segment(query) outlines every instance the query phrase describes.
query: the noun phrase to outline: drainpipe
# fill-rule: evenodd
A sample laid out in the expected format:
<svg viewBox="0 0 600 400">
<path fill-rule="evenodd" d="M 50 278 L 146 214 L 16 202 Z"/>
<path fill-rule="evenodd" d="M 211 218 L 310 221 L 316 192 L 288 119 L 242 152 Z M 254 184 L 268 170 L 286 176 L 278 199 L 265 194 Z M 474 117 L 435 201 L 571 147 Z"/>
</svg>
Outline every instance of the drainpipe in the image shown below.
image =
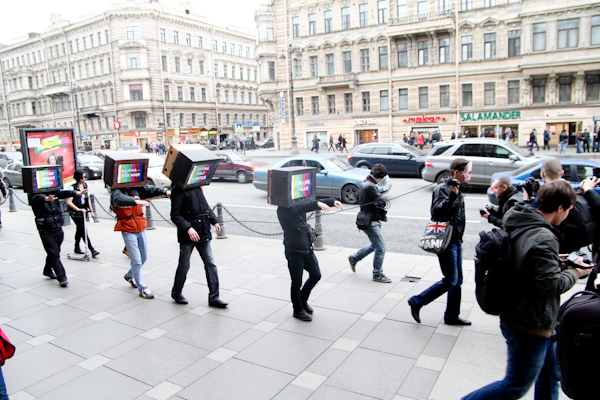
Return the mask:
<svg viewBox="0 0 600 400">
<path fill-rule="evenodd" d="M 391 59 L 392 49 L 391 44 L 391 39 L 388 35 L 388 88 L 389 86 L 388 93 L 388 114 L 389 128 L 390 142 L 393 142 L 393 136 L 392 125 L 393 127 L 392 118 L 393 103 L 392 82 L 392 72 Z"/>
<path fill-rule="evenodd" d="M 47 78 L 46 86 L 50 85 L 50 79 L 49 66 L 48 57 L 47 44 L 45 40 L 40 36 L 40 40 L 42 41 L 44 48 L 44 57 L 46 66 Z M 54 112 L 52 97 L 50 97 L 50 106 L 52 117 L 53 125 L 56 126 L 56 122 Z"/>
<path fill-rule="evenodd" d="M 166 100 L 164 96 L 164 76 L 162 64 L 162 49 L 160 37 L 160 23 L 162 16 L 163 12 L 161 7 L 159 14 L 159 18 L 157 18 L 157 32 L 159 35 L 158 46 L 160 73 L 161 84 L 162 100 L 163 108 L 162 106 L 163 116 L 163 122 L 164 130 L 162 135 L 164 145 L 166 146 L 168 135 L 168 128 L 166 122 Z M 165 32 L 165 39 L 166 37 L 166 30 Z"/>
<path fill-rule="evenodd" d="M 5 75 L 4 64 L 0 62 L 0 83 L 2 86 L 3 100 L 4 108 L 6 115 L 7 127 L 11 146 L 10 149 L 12 151 L 14 142 L 11 128 L 9 112 L 7 95 L 5 81 Z"/>
<path fill-rule="evenodd" d="M 455 21 L 455 49 L 454 53 L 455 57 L 455 70 L 456 92 L 456 116 L 455 133 L 457 139 L 461 135 L 460 130 L 460 111 L 461 101 L 460 80 L 459 67 L 461 54 L 459 30 L 459 8 L 455 5 L 455 11 L 454 15 Z"/>
<path fill-rule="evenodd" d="M 111 73 L 113 85 L 113 93 L 114 109 L 115 121 L 118 121 L 117 104 L 117 91 L 115 86 L 116 82 L 115 77 L 114 68 L 109 62 L 107 66 L 111 69 Z M 112 33 L 110 30 L 110 23 L 106 14 L 105 13 L 104 18 L 107 27 L 109 31 L 109 37 L 107 41 L 107 45 L 109 46 L 110 54 L 110 59 L 113 64 L 114 62 L 114 56 L 111 42 L 112 40 Z M 120 131 L 117 131 L 117 147 L 121 147 Z"/>
</svg>

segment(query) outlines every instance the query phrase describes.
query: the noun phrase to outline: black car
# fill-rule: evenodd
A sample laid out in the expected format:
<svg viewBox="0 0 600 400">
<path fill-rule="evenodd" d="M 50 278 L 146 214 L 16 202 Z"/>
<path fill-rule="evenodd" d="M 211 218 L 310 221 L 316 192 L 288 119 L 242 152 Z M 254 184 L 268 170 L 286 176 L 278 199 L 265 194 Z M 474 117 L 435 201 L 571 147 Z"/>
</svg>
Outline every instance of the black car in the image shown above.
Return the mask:
<svg viewBox="0 0 600 400">
<path fill-rule="evenodd" d="M 413 146 L 403 143 L 369 143 L 355 147 L 347 157 L 350 164 L 358 168 L 371 169 L 374 164 L 380 163 L 384 165 L 390 175 L 401 176 L 408 176 L 421 177 L 425 161 L 425 157 L 427 153 Z"/>
<path fill-rule="evenodd" d="M 85 171 L 88 180 L 95 179 L 101 179 L 103 174 L 104 161 L 100 158 L 93 155 L 77 155 L 77 168 Z"/>
<path fill-rule="evenodd" d="M 257 142 L 256 145 L 257 148 L 270 148 L 274 147 L 274 142 L 272 137 L 268 137 L 270 138 L 265 138 Z"/>
</svg>

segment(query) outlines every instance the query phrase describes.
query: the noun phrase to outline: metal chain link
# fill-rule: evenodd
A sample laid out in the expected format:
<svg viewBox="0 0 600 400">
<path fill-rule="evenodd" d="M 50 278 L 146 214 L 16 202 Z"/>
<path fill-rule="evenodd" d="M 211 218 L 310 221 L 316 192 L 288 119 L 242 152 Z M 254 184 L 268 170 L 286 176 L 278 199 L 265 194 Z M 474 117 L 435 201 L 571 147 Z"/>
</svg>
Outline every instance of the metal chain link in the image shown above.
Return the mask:
<svg viewBox="0 0 600 400">
<path fill-rule="evenodd" d="M 255 233 L 266 236 L 278 236 L 283 235 L 284 232 L 270 233 L 264 233 L 251 228 L 246 225 L 240 221 L 223 205 L 223 209 L 229 214 L 232 219 L 243 227 Z"/>
<path fill-rule="evenodd" d="M 150 203 L 151 205 L 154 209 L 164 221 L 168 223 L 173 226 L 177 226 L 174 223 L 169 220 L 166 219 L 160 212 L 155 205 L 151 202 Z M 153 220 L 156 220 L 156 218 L 153 218 Z"/>
<path fill-rule="evenodd" d="M 15 198 L 17 198 L 17 200 L 18 200 L 23 204 L 29 207 L 29 204 L 25 202 L 19 198 L 14 190 L 12 191 Z"/>
<path fill-rule="evenodd" d="M 102 205 L 98 198 L 99 197 L 95 197 L 95 202 L 108 216 L 114 218 L 112 219 L 116 219 L 116 214 L 110 210 L 105 209 Z"/>
</svg>

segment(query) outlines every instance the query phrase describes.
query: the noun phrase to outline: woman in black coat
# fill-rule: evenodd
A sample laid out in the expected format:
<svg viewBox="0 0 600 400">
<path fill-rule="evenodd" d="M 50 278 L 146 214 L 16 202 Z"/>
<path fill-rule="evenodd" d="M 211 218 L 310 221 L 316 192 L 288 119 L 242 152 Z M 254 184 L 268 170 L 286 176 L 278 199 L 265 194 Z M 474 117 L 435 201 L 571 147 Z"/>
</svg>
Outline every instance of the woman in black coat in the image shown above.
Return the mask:
<svg viewBox="0 0 600 400">
<path fill-rule="evenodd" d="M 89 236 L 86 239 L 85 220 L 84 222 L 85 213 L 89 213 L 93 217 L 95 217 L 90 207 L 89 200 L 87 193 L 80 196 L 67 199 L 67 204 L 71 210 L 71 216 L 76 226 L 74 253 L 79 254 L 85 253 L 80 248 L 80 242 L 82 239 L 87 240 L 88 247 L 94 258 L 100 253 L 95 250 L 90 241 Z M 81 170 L 76 170 L 74 173 L 75 182 L 72 186 L 72 190 L 81 191 L 88 188 L 85 180 L 86 178 L 85 171 Z"/>
</svg>

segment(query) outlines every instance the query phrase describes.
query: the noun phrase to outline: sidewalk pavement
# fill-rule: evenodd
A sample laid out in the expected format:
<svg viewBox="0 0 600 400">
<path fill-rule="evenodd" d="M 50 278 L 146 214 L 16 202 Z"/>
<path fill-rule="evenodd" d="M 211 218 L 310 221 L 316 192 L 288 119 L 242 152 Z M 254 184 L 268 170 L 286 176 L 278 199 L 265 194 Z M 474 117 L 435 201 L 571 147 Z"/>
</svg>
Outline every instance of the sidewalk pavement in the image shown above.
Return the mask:
<svg viewBox="0 0 600 400">
<path fill-rule="evenodd" d="M 290 282 L 281 238 L 269 239 L 235 236 L 212 240 L 212 248 L 219 270 L 222 299 L 231 303 L 227 309 L 207 308 L 207 287 L 200 258 L 196 253 L 184 292 L 190 303 L 186 306 L 175 304 L 169 296 L 179 255 L 175 228 L 157 228 L 148 232 L 149 258 L 143 269 L 145 280 L 157 298 L 145 301 L 123 278 L 130 262 L 121 252 L 124 243 L 109 220 L 89 225 L 89 235 L 101 258 L 87 262 L 70 260 L 65 255 L 73 249 L 74 225 L 66 226 L 61 255 L 69 278 L 69 288 L 60 288 L 57 282 L 41 276 L 45 254 L 34 224 L 33 214 L 27 211 L 9 212 L 5 203 L 0 234 L 0 326 L 17 347 L 16 355 L 2 367 L 11 400 L 48 399 L 66 400 L 97 399 L 377 399 L 457 399 L 475 389 L 504 376 L 506 350 L 497 319 L 480 311 L 474 296 L 473 262 L 465 260 L 461 316 L 474 322 L 469 328 L 442 324 L 446 295 L 421 310 L 422 325 L 413 321 L 406 300 L 441 278 L 436 257 L 386 253 L 384 268 L 391 285 L 371 281 L 371 257 L 358 263 L 356 275 L 351 272 L 346 257 L 356 249 L 329 246 L 317 254 L 323 277 L 310 296 L 315 318 L 308 323 L 293 319 L 289 295 Z M 583 280 L 575 289 L 583 289 Z"/>
</svg>

